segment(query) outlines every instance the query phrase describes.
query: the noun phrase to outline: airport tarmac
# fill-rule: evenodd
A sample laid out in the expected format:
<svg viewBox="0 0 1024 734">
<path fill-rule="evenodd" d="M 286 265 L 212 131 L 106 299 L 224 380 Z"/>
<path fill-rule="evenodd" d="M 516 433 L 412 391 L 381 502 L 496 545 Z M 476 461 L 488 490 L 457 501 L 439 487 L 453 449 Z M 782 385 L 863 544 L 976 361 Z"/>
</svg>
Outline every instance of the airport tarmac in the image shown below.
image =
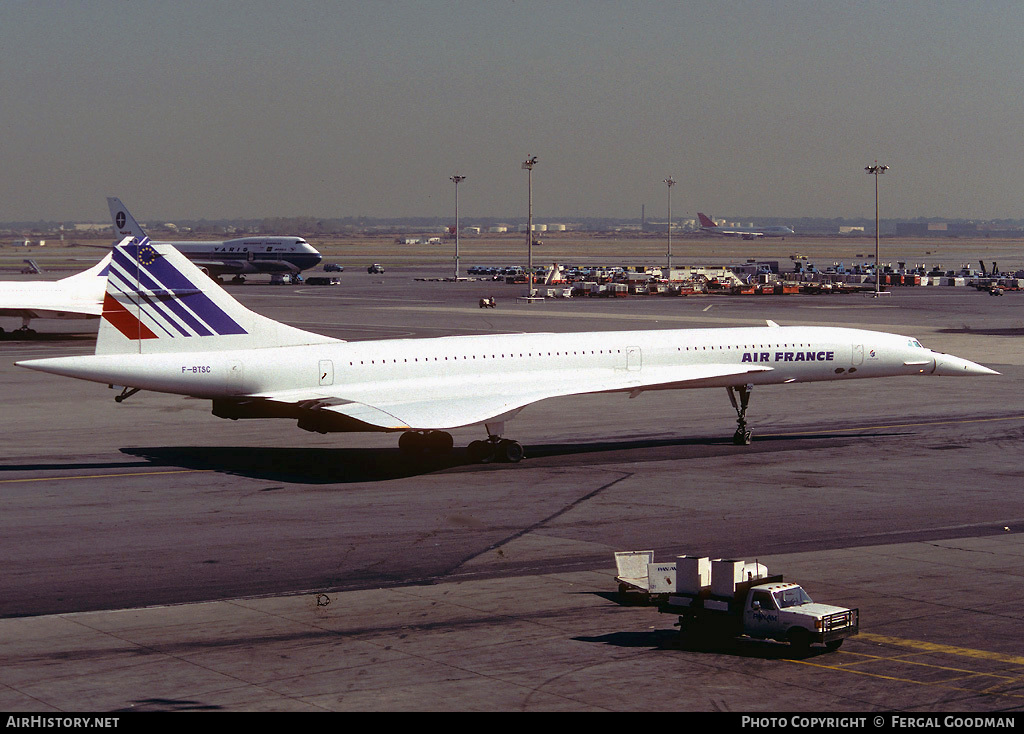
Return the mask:
<svg viewBox="0 0 1024 734">
<path fill-rule="evenodd" d="M 234 710 L 1011 711 L 1024 704 L 1024 644 L 1017 633 L 1022 615 L 1021 468 L 1024 293 L 994 297 L 969 289 L 910 288 L 884 296 L 654 297 L 516 302 L 526 287 L 482 282 L 422 282 L 423 268 L 390 269 L 384 276 L 346 271 L 339 286 L 294 288 L 248 285 L 231 291 L 253 309 L 294 325 L 348 339 L 528 331 L 564 331 L 778 324 L 853 325 L 900 333 L 1002 372 L 994 378 L 899 378 L 756 388 L 748 415 L 755 441 L 745 448 L 731 445 L 735 415 L 722 389 L 566 398 L 529 406 L 506 429 L 527 448 L 521 464 L 467 464 L 464 449 L 483 429 L 455 430 L 456 452 L 442 461 L 412 462 L 398 452 L 396 434 L 308 434 L 287 421 L 225 421 L 211 416 L 207 402 L 143 393 L 115 405 L 111 389 L 12 367 L 17 359 L 91 352 L 93 326 L 39 321 L 58 333 L 32 342 L 0 341 L 6 440 L 0 466 L 0 551 L 6 562 L 0 606 L 0 708 L 10 711 Z M 761 560 L 821 600 L 860 608 L 862 633 L 836 652 L 792 660 L 785 645 L 748 642 L 717 649 L 686 649 L 675 640 L 670 615 L 616 603 L 613 551 L 643 548 L 667 559 L 685 553 Z M 485 294 L 499 301 L 495 310 L 476 307 Z"/>
</svg>

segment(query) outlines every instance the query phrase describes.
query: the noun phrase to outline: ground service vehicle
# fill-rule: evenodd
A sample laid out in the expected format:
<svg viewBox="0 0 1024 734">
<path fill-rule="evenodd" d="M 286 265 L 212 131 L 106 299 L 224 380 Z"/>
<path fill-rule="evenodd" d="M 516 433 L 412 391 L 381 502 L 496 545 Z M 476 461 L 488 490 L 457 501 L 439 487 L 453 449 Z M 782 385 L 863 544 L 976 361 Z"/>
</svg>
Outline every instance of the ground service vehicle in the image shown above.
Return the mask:
<svg viewBox="0 0 1024 734">
<path fill-rule="evenodd" d="M 813 643 L 823 644 L 830 650 L 838 649 L 844 639 L 859 632 L 859 610 L 815 603 L 798 584 L 785 582 L 781 575 L 769 576 L 767 567 L 761 563 L 679 555 L 675 564 L 648 564 L 646 589 L 662 613 L 676 614 L 681 635 L 707 638 L 743 636 L 788 642 L 796 654 L 805 654 Z M 620 592 L 644 588 L 644 579 L 619 575 Z M 633 552 L 642 560 L 650 551 Z M 625 554 L 616 554 L 619 568 L 626 567 L 619 557 Z M 633 560 L 634 569 L 639 561 Z"/>
</svg>

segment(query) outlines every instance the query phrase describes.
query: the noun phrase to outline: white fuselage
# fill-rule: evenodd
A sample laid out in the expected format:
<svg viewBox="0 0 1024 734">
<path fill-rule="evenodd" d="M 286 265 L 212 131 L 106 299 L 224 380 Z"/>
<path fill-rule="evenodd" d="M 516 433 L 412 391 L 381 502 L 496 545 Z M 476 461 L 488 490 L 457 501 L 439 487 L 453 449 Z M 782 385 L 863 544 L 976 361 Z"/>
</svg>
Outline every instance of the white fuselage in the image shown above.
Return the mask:
<svg viewBox="0 0 1024 734">
<path fill-rule="evenodd" d="M 350 401 L 379 401 L 382 395 L 432 398 L 486 396 L 505 391 L 511 396 L 528 387 L 552 386 L 551 394 L 769 384 L 947 372 L 969 362 L 925 349 L 912 338 L 864 330 L 828 327 L 760 327 L 752 328 L 566 333 L 541 333 L 369 341 L 209 352 L 99 355 L 34 361 L 34 368 L 100 382 L 210 399 L 284 394 L 290 391 L 309 391 Z M 681 367 L 725 364 L 764 370 L 702 379 L 663 379 Z"/>
<path fill-rule="evenodd" d="M 40 318 L 65 319 L 99 318 L 107 279 L 97 277 L 71 284 L 66 281 L 46 281 L 6 282 L 0 283 L 0 316 L 13 316 L 28 319 Z"/>
<path fill-rule="evenodd" d="M 763 228 L 740 228 L 718 227 L 701 227 L 702 230 L 713 234 L 718 234 L 728 236 L 736 236 L 746 238 L 769 237 L 783 237 L 796 233 L 791 228 L 783 226 L 772 226 Z"/>
</svg>

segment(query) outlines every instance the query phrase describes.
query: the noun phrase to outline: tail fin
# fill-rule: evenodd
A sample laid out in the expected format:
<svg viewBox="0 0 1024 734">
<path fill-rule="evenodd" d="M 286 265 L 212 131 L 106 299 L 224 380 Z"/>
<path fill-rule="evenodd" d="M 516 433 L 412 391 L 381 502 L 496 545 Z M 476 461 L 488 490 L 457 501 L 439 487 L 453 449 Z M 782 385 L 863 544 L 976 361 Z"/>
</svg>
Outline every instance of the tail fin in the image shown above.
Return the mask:
<svg viewBox="0 0 1024 734">
<path fill-rule="evenodd" d="M 108 267 L 113 253 L 107 253 L 97 264 L 85 271 L 63 278 L 58 281 L 68 285 L 76 285 L 79 283 L 87 283 L 97 279 L 106 279 L 108 274 Z"/>
<path fill-rule="evenodd" d="M 95 354 L 217 351 L 326 343 L 340 340 L 294 328 L 259 315 L 247 309 L 201 271 L 171 245 L 153 245 L 147 239 L 126 238 L 113 249 Z"/>
<path fill-rule="evenodd" d="M 701 227 L 714 227 L 716 226 L 715 222 L 703 213 L 698 212 L 698 216 L 700 223 Z"/>
<path fill-rule="evenodd" d="M 128 211 L 118 197 L 108 197 L 107 200 L 115 231 L 115 235 L 119 237 L 134 237 L 140 241 L 147 236 L 140 225 Z"/>
</svg>

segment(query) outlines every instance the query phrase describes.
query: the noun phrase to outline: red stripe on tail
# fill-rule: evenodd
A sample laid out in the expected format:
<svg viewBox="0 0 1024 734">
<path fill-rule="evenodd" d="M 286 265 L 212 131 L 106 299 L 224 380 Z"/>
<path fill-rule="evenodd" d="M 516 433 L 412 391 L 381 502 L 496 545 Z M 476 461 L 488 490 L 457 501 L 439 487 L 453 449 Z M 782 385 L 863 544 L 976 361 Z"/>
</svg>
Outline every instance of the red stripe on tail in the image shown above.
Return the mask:
<svg viewBox="0 0 1024 734">
<path fill-rule="evenodd" d="M 107 293 L 104 298 L 102 318 L 106 320 L 128 339 L 134 340 L 158 338 L 154 333 L 126 308 Z"/>
</svg>

